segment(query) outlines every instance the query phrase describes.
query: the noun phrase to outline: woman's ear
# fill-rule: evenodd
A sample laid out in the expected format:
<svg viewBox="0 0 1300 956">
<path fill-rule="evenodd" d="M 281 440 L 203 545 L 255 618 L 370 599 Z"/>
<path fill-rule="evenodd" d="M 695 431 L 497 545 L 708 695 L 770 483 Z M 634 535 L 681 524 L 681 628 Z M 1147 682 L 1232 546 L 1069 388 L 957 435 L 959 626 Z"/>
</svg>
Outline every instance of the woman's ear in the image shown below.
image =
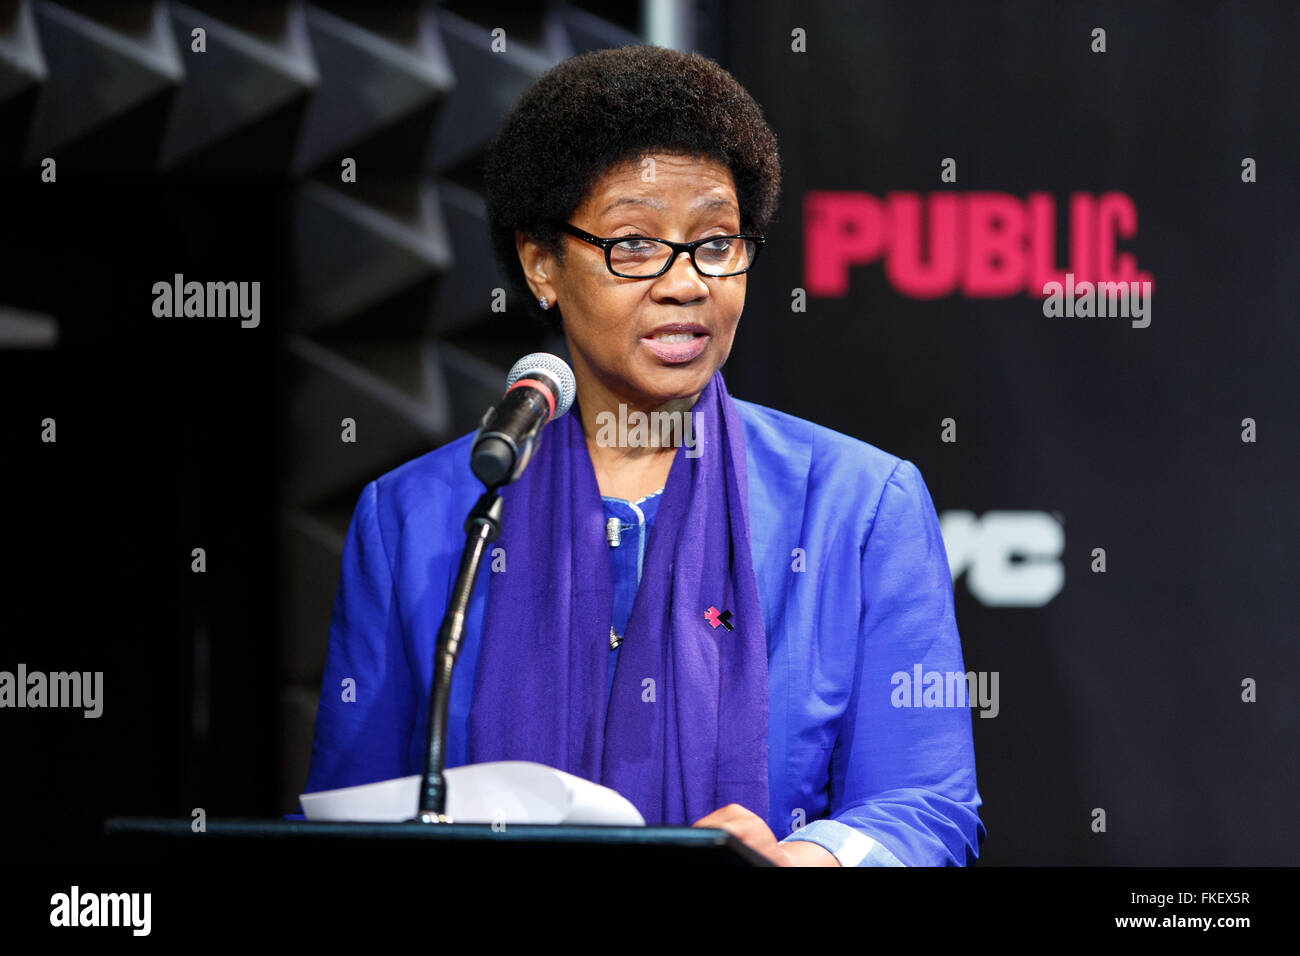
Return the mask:
<svg viewBox="0 0 1300 956">
<path fill-rule="evenodd" d="M 551 307 L 557 303 L 556 289 L 553 280 L 557 264 L 554 254 L 522 231 L 516 231 L 515 235 L 517 252 L 525 279 L 535 299 L 545 298 Z"/>
</svg>

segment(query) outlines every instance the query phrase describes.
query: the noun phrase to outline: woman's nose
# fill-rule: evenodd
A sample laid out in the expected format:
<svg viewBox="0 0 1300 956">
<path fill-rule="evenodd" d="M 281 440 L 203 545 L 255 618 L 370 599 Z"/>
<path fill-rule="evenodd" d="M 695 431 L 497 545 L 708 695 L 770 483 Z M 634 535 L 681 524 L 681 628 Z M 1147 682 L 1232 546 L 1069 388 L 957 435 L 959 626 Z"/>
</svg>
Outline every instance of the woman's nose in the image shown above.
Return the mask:
<svg viewBox="0 0 1300 956">
<path fill-rule="evenodd" d="M 672 298 L 681 301 L 688 301 L 707 296 L 709 292 L 709 286 L 693 264 L 689 253 L 681 252 L 667 271 L 658 278 L 654 292 L 662 297 Z"/>
</svg>

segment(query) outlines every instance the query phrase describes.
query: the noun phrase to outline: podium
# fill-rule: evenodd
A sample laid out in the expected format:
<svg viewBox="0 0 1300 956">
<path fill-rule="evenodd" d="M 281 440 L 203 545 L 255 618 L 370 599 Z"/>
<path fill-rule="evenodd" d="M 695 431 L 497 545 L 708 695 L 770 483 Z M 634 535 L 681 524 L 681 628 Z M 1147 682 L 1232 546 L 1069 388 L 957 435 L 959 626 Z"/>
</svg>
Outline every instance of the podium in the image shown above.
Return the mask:
<svg viewBox="0 0 1300 956">
<path fill-rule="evenodd" d="M 293 864 L 306 866 L 334 864 L 344 855 L 372 865 L 404 866 L 598 867 L 602 869 L 772 866 L 776 865 L 722 829 L 679 826 L 656 827 L 539 825 L 448 824 L 335 822 L 251 819 L 208 820 L 204 832 L 193 832 L 190 819 L 115 817 L 104 822 L 104 836 L 141 866 L 201 865 L 213 867 Z"/>
</svg>

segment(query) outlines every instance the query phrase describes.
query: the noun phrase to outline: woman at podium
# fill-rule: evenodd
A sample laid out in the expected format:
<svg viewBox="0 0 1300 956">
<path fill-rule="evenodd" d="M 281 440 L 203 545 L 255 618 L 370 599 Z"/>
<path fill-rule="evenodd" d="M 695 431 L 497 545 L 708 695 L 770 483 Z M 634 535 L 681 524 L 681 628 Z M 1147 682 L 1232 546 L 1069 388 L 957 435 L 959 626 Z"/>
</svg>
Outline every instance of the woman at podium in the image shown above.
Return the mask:
<svg viewBox="0 0 1300 956">
<path fill-rule="evenodd" d="M 502 535 L 481 569 L 451 690 L 447 765 L 532 760 L 611 787 L 631 800 L 649 824 L 720 826 L 781 865 L 964 865 L 975 861 L 983 839 L 968 705 L 930 706 L 930 694 L 900 693 L 898 675 L 964 675 L 948 565 L 932 500 L 916 466 L 852 437 L 729 395 L 721 371 L 737 336 L 750 270 L 758 266 L 781 186 L 776 139 L 755 102 L 731 75 L 707 58 L 654 47 L 627 47 L 570 58 L 539 78 L 506 118 L 484 166 L 492 244 L 514 288 L 566 340 L 578 394 L 570 412 L 545 426 L 527 470 L 503 491 Z M 348 530 L 315 731 L 308 792 L 349 786 L 421 772 L 437 632 L 464 543 L 463 520 L 483 489 L 469 468 L 470 434 L 369 482 Z M 816 334 L 792 320 L 789 335 Z"/>
</svg>

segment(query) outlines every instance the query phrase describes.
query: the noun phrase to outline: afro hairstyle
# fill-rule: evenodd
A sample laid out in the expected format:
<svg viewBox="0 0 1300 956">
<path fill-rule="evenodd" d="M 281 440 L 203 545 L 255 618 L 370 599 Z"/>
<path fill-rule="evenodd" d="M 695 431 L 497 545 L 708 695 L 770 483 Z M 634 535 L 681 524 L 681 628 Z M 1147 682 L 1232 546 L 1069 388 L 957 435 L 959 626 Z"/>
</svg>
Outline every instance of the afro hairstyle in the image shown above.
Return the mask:
<svg viewBox="0 0 1300 956">
<path fill-rule="evenodd" d="M 715 160 L 730 170 L 739 202 L 742 231 L 765 233 L 777 206 L 781 174 L 776 138 L 755 101 L 732 75 L 708 57 L 654 46 L 629 46 L 590 52 L 564 61 L 542 75 L 519 99 L 489 147 L 484 166 L 487 214 L 494 253 L 515 294 L 522 295 L 531 314 L 560 332 L 557 310 L 542 312 L 529 290 L 518 257 L 515 235 L 520 230 L 564 260 L 561 234 L 552 223 L 568 219 L 598 180 L 612 167 L 652 152 L 695 156 Z"/>
</svg>

